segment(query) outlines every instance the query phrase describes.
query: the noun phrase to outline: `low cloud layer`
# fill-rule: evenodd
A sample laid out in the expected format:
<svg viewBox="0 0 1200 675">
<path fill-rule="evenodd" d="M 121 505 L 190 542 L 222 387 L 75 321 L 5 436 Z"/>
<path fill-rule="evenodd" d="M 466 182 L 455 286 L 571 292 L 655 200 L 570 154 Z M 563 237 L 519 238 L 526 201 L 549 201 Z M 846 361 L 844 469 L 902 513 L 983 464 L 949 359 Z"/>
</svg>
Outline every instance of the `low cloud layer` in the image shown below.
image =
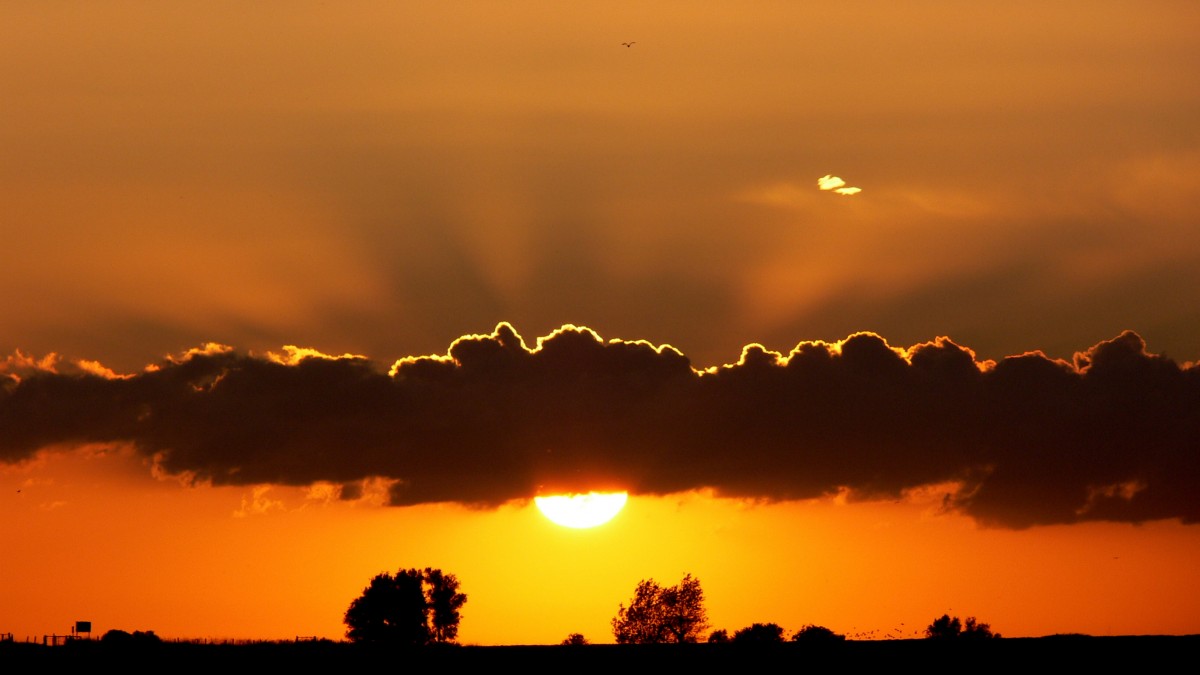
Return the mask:
<svg viewBox="0 0 1200 675">
<path fill-rule="evenodd" d="M 513 328 L 503 323 L 492 334 L 462 337 L 444 355 L 401 359 L 389 368 L 357 356 L 328 357 L 306 349 L 256 357 L 211 344 L 129 376 L 116 375 L 93 362 L 69 365 L 17 355 L 0 364 L 0 462 L 19 462 L 44 449 L 86 444 L 130 444 L 167 472 L 219 484 L 343 484 L 343 496 L 355 494 L 366 480 L 387 479 L 395 506 L 448 501 L 488 506 L 547 492 L 619 487 L 647 495 L 710 487 L 721 496 L 784 500 L 814 498 L 841 492 L 863 499 L 895 499 L 910 489 L 933 484 L 952 485 L 944 505 L 986 525 L 1012 528 L 1099 520 L 1134 522 L 1173 518 L 1195 524 L 1200 510 L 1200 369 L 1146 352 L 1144 339 L 1130 331 L 1076 354 L 1071 364 L 1035 352 L 980 364 L 972 351 L 945 338 L 906 349 L 891 348 L 879 335 L 861 332 L 835 344 L 805 341 L 786 355 L 749 345 L 736 364 L 697 372 L 680 351 L 639 341 L 603 340 L 587 328 L 563 327 L 529 347 Z"/>
</svg>

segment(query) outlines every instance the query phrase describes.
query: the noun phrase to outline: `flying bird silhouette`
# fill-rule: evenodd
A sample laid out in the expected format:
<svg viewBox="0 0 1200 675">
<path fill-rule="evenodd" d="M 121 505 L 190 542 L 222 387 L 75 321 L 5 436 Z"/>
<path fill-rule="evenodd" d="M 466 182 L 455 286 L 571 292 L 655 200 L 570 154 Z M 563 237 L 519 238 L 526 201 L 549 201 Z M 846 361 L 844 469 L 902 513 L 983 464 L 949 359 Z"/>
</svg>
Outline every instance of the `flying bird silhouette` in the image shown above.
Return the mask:
<svg viewBox="0 0 1200 675">
<path fill-rule="evenodd" d="M 632 41 L 628 42 L 622 42 L 622 45 L 628 48 L 632 46 L 634 44 L 636 44 L 636 41 Z"/>
</svg>

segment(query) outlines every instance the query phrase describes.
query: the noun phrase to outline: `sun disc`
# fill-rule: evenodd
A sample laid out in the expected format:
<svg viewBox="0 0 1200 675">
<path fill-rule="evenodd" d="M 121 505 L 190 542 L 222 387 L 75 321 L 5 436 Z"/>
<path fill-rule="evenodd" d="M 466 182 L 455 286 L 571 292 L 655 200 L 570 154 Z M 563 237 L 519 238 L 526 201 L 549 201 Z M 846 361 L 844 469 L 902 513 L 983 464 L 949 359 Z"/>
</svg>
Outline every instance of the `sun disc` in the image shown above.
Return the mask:
<svg viewBox="0 0 1200 675">
<path fill-rule="evenodd" d="M 543 496 L 535 497 L 534 501 L 536 506 L 546 518 L 559 525 L 578 529 L 595 527 L 608 522 L 620 512 L 626 503 L 628 496 L 627 492 L 617 492 L 609 493 L 592 492 L 583 494 Z"/>
</svg>

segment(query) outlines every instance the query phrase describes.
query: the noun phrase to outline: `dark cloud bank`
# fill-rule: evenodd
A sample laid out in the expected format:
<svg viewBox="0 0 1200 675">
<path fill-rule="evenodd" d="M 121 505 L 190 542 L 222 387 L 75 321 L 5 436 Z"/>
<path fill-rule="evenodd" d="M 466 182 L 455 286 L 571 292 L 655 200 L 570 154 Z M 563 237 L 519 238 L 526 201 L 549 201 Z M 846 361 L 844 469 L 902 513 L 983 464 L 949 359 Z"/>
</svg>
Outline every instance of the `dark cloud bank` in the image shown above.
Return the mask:
<svg viewBox="0 0 1200 675">
<path fill-rule="evenodd" d="M 306 484 L 332 480 L 356 495 L 358 481 L 375 477 L 394 479 L 390 500 L 397 505 L 445 501 L 489 505 L 551 491 L 622 487 L 637 493 L 662 494 L 707 487 L 724 496 L 780 500 L 811 498 L 846 490 L 857 499 L 895 498 L 911 487 L 953 483 L 944 504 L 987 525 L 1013 528 L 1095 520 L 1134 522 L 1171 518 L 1194 524 L 1200 517 L 1200 369 L 1148 353 L 1141 337 L 1131 331 L 1077 354 L 1072 364 L 1032 353 L 979 365 L 971 351 L 945 339 L 897 351 L 875 334 L 855 334 L 839 344 L 802 343 L 785 356 L 751 345 L 736 364 L 698 374 L 679 351 L 642 342 L 602 341 L 590 330 L 565 327 L 530 348 L 504 323 L 492 335 L 462 337 L 445 356 L 403 359 L 388 372 L 366 359 L 312 356 L 292 362 L 222 350 L 198 350 L 126 379 L 33 366 L 0 372 L 0 460 L 17 463 L 44 448 L 87 443 L 130 443 L 166 470 L 221 484 Z"/>
</svg>

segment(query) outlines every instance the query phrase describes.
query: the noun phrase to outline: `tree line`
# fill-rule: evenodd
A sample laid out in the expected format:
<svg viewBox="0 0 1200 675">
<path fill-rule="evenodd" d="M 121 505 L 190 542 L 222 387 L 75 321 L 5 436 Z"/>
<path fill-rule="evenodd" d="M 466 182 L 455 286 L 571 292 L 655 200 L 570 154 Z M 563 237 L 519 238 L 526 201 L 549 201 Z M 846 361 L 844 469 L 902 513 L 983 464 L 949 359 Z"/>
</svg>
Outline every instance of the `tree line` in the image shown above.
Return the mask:
<svg viewBox="0 0 1200 675">
<path fill-rule="evenodd" d="M 395 575 L 386 572 L 376 575 L 358 598 L 354 599 L 344 615 L 348 640 L 357 643 L 382 643 L 414 646 L 455 643 L 466 594 L 459 592 L 459 579 L 436 568 L 401 569 Z M 677 585 L 665 586 L 650 578 L 639 582 L 629 603 L 619 603 L 616 616 L 610 621 L 617 644 L 716 643 L 751 644 L 782 643 L 786 641 L 816 643 L 845 641 L 846 636 L 819 625 L 806 625 L 787 638 L 782 627 L 774 623 L 754 623 L 729 635 L 723 628 L 711 631 L 700 580 L 687 573 Z M 939 640 L 1000 638 L 988 625 L 968 616 L 965 620 L 945 614 L 931 622 L 924 631 L 925 638 Z M 589 641 L 580 633 L 570 633 L 561 645 L 586 645 Z"/>
</svg>

